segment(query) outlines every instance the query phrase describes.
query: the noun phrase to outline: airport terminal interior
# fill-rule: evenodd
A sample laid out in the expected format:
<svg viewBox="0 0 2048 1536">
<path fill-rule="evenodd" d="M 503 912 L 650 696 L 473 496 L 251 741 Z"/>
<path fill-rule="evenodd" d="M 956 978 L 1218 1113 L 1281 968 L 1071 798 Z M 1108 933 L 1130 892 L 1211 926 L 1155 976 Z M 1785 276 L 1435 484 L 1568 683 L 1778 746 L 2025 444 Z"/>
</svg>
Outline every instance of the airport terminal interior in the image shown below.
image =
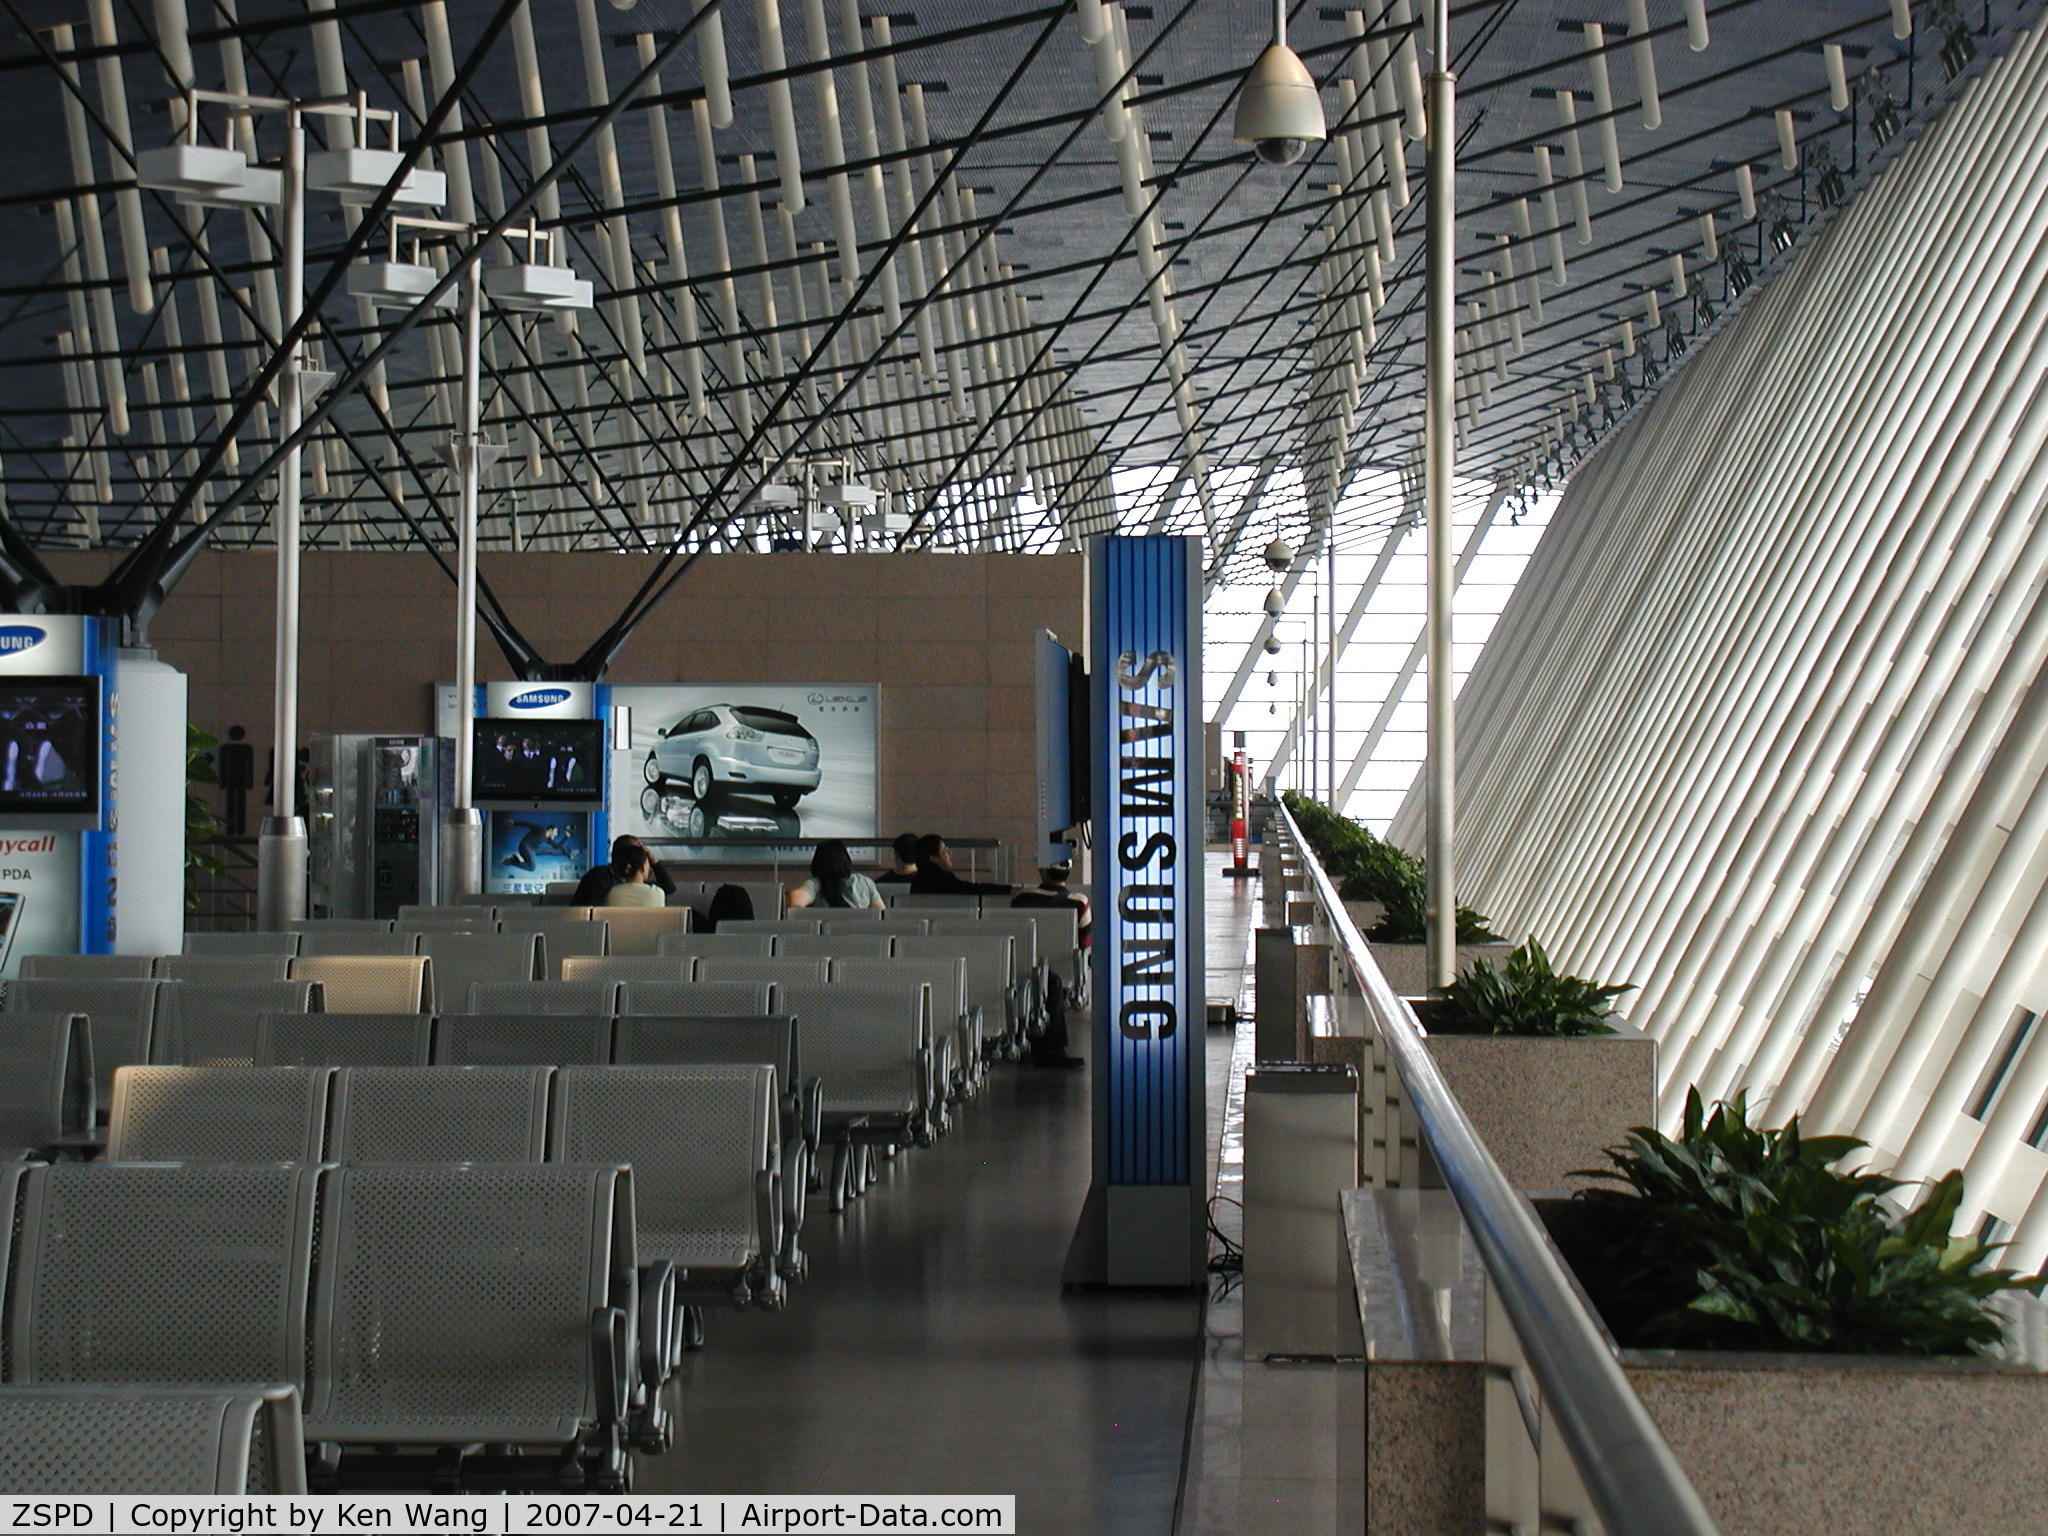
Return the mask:
<svg viewBox="0 0 2048 1536">
<path fill-rule="evenodd" d="M 2048 1531 L 2048 180 L 2048 19 L 2010 0 L 865 0 L 0 0 L 0 1194 L 0 1520 L 90 1530 L 338 1529 L 358 1509 L 389 1530 L 980 1530 L 1046 1536 L 2005 1536 Z"/>
</svg>

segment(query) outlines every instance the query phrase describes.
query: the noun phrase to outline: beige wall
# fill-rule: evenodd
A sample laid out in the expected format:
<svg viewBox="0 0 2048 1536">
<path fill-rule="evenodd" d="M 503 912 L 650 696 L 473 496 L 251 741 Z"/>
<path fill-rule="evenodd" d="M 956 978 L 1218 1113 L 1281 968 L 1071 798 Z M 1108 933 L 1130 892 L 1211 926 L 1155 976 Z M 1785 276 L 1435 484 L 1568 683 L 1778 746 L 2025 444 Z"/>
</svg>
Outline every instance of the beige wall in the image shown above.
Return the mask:
<svg viewBox="0 0 2048 1536">
<path fill-rule="evenodd" d="M 1084 578 L 1081 556 L 911 555 L 714 555 L 702 557 L 630 641 L 609 674 L 609 682 L 842 682 L 880 685 L 879 808 L 881 831 L 918 830 L 999 837 L 1027 848 L 1033 837 L 1035 786 L 1033 636 L 1047 628 L 1072 648 L 1081 645 Z M 453 583 L 423 554 L 307 552 L 303 560 L 301 737 L 330 732 L 416 732 L 431 728 L 431 686 L 453 677 Z M 190 674 L 193 722 L 217 733 L 240 723 L 263 752 L 270 726 L 274 558 L 261 551 L 203 554 L 151 627 L 161 657 Z M 549 661 L 571 661 L 610 623 L 654 565 L 652 556 L 535 553 L 483 555 L 481 571 L 532 643 Z M 111 562 L 101 553 L 49 556 L 61 578 L 91 581 Z M 511 676 L 493 640 L 480 640 L 480 677 Z"/>
</svg>

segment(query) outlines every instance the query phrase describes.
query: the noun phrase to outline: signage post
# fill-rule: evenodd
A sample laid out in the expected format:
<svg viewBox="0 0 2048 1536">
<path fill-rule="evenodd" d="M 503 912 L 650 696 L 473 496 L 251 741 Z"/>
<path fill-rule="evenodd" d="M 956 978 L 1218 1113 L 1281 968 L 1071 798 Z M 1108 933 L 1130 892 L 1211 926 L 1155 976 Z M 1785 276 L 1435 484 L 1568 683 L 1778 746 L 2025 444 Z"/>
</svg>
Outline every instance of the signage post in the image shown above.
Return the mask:
<svg viewBox="0 0 2048 1536">
<path fill-rule="evenodd" d="M 1227 873 L 1233 878 L 1249 878 L 1252 872 L 1248 864 L 1249 767 L 1245 732 L 1235 732 L 1233 758 L 1230 767 L 1231 829 L 1232 864 Z"/>
<path fill-rule="evenodd" d="M 1066 1265 L 1066 1283 L 1145 1287 L 1198 1285 L 1206 1271 L 1204 1118 L 1203 795 L 1205 780 L 1200 628 L 1202 560 L 1199 540 L 1183 537 L 1106 537 L 1093 542 L 1090 560 L 1092 795 L 1097 866 L 1092 1035 L 1093 1180 Z"/>
</svg>

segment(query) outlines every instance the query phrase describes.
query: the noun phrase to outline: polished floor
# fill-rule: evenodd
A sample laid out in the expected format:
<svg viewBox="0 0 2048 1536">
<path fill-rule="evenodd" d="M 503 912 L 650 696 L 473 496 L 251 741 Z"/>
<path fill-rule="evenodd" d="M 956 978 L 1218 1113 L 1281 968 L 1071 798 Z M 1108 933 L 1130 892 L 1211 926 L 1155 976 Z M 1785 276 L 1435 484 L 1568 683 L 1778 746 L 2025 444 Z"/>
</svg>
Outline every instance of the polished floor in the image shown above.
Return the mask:
<svg viewBox="0 0 2048 1536">
<path fill-rule="evenodd" d="M 708 1348 L 688 1361 L 678 1388 L 679 1446 L 669 1455 L 640 1462 L 638 1490 L 739 1493 L 1015 1493 L 1021 1530 L 1035 1536 L 1168 1536 L 1173 1528 L 1202 1320 L 1199 1296 L 1062 1292 L 1059 1272 L 1089 1178 L 1087 1075 L 1005 1067 L 939 1146 L 898 1156 L 879 1183 L 840 1217 L 815 1207 L 804 1227 L 811 1272 L 782 1314 L 711 1314 Z"/>
<path fill-rule="evenodd" d="M 1089 1177 L 1087 1075 L 1003 1068 L 946 1141 L 893 1160 L 878 1185 L 840 1217 L 814 1207 L 804 1233 L 812 1269 L 785 1312 L 712 1314 L 708 1349 L 688 1361 L 678 1391 L 679 1448 L 638 1466 L 639 1490 L 734 1493 L 1014 1493 L 1027 1536 L 1303 1536 L 1357 1529 L 1357 1367 L 1244 1364 L 1239 1296 L 1226 1278 L 1205 1296 L 1062 1291 L 1058 1273 Z M 1206 997 L 1238 1006 L 1244 1028 L 1207 1030 L 1210 1176 L 1216 1227 L 1235 1240 L 1242 1157 L 1238 1112 L 1251 1035 L 1250 934 L 1258 918 L 1259 882 L 1224 878 L 1222 855 L 1207 856 Z"/>
</svg>

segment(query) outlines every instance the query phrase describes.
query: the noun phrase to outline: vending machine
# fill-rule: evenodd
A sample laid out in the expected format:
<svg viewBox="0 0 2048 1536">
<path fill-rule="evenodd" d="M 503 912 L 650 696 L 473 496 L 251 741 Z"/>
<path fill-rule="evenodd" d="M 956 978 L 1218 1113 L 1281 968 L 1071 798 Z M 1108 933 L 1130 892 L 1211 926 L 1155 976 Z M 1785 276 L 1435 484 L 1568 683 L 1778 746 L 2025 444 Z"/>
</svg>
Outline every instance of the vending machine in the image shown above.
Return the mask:
<svg viewBox="0 0 2048 1536">
<path fill-rule="evenodd" d="M 312 745 L 307 789 L 311 915 L 318 917 L 395 918 L 401 906 L 435 902 L 439 889 L 439 828 L 446 818 L 453 796 L 453 743 L 445 738 L 421 735 L 340 735 L 316 738 Z"/>
</svg>

